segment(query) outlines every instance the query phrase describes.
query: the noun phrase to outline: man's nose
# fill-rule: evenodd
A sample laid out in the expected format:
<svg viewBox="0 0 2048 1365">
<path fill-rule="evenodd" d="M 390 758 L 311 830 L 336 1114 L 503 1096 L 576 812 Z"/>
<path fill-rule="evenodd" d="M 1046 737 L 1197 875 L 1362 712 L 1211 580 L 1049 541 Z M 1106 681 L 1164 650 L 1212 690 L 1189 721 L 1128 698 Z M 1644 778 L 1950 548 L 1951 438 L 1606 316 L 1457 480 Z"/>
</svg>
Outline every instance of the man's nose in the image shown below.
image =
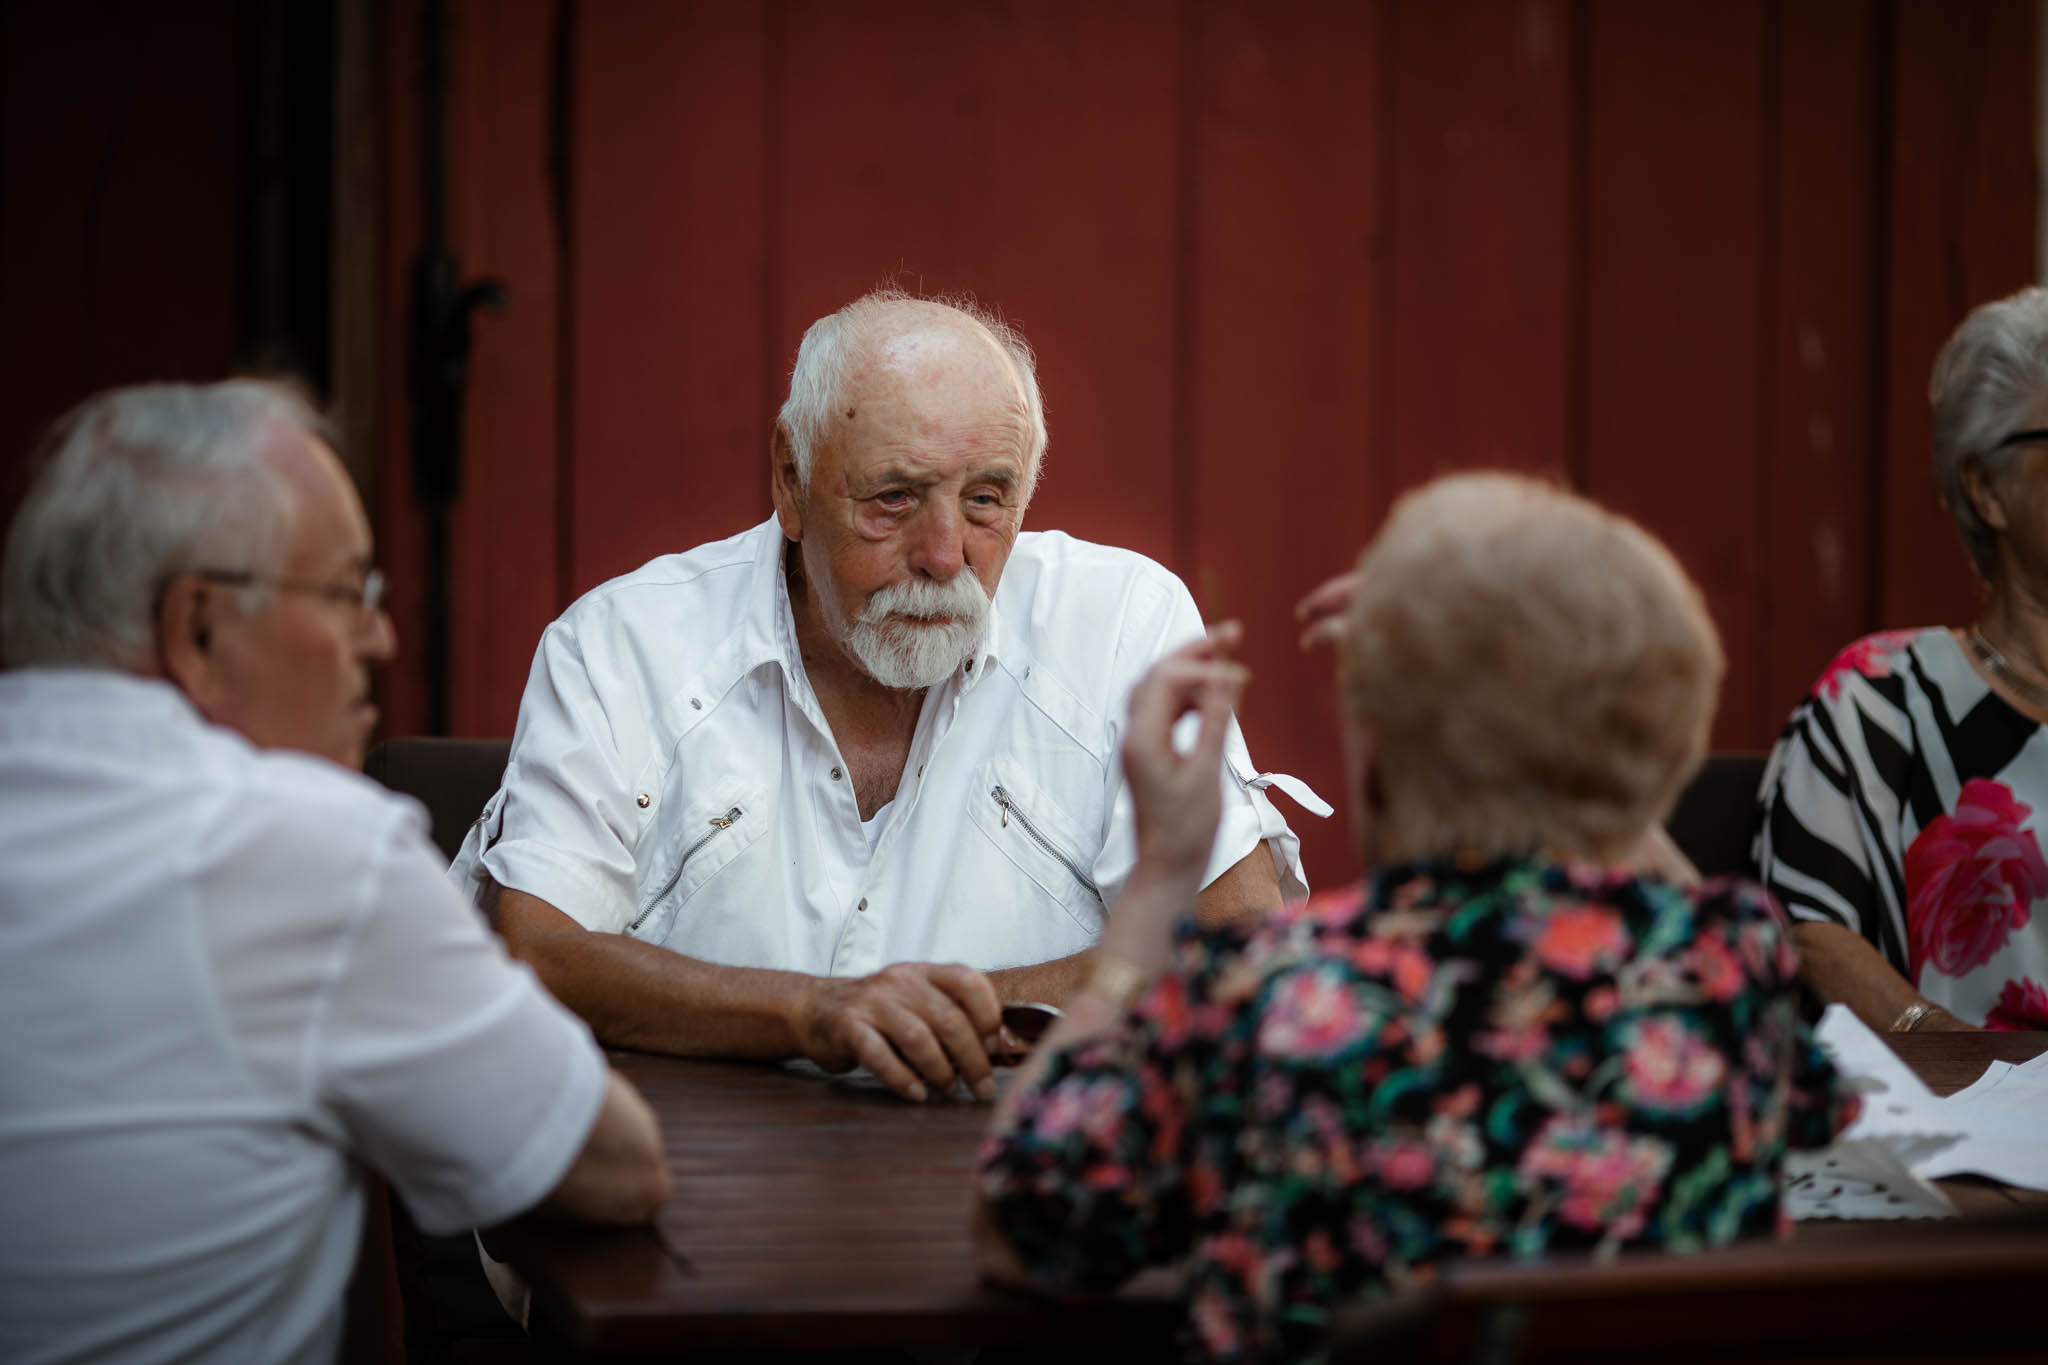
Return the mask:
<svg viewBox="0 0 2048 1365">
<path fill-rule="evenodd" d="M 966 565 L 965 522 L 956 506 L 941 498 L 928 503 L 918 521 L 916 538 L 912 548 L 911 567 L 924 575 L 941 582 L 950 581 Z"/>
<path fill-rule="evenodd" d="M 368 610 L 362 624 L 360 652 L 364 658 L 377 662 L 387 662 L 395 657 L 397 646 L 395 627 L 389 613 L 381 605 Z"/>
</svg>

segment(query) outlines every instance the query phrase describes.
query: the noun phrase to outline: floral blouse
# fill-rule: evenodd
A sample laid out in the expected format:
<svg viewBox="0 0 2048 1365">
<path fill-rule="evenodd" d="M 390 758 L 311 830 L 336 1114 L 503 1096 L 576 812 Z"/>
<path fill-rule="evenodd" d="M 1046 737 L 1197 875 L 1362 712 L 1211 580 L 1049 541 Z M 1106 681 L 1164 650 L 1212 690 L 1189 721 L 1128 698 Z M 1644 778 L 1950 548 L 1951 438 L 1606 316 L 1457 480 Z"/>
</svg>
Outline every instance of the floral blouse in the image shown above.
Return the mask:
<svg viewBox="0 0 2048 1365">
<path fill-rule="evenodd" d="M 1969 1022 L 1996 1029 L 2048 1029 L 2048 912 L 2048 873 L 2034 813 L 2048 803 L 2048 730 L 2012 708 L 1984 683 L 1949 630 L 1941 627 L 1868 636 L 1843 650 L 1793 714 L 1771 757 L 1762 788 L 1757 862 L 1764 882 L 1794 917 L 1837 922 L 1862 934 L 1922 995 Z"/>
<path fill-rule="evenodd" d="M 1196 1354 L 1217 1361 L 1314 1359 L 1333 1303 L 1424 1282 L 1442 1259 L 1653 1245 L 1687 1250 L 1781 1229 L 1778 1170 L 1787 1148 L 1825 1145 L 1850 1105 L 1800 1019 L 1795 954 L 1778 911 L 1755 885 L 1722 880 L 1694 892 L 1608 870 L 1511 861 L 1484 865 L 1420 864 L 1383 871 L 1367 884 L 1293 905 L 1254 927 L 1180 932 L 1177 963 L 1136 1006 L 1121 1030 L 1056 1055 L 1010 1128 L 984 1143 L 980 1178 L 995 1222 L 1028 1270 L 1049 1289 L 1108 1288 L 1145 1266 L 1187 1259 L 1190 1324 Z"/>
</svg>

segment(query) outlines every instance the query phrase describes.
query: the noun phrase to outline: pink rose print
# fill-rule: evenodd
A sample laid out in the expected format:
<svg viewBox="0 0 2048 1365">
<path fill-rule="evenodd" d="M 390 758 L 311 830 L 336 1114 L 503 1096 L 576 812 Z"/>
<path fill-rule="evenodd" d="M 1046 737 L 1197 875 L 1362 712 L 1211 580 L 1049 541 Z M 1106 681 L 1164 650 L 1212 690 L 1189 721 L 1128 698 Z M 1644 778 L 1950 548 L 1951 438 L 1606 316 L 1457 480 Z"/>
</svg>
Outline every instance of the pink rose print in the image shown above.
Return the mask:
<svg viewBox="0 0 2048 1365">
<path fill-rule="evenodd" d="M 1534 954 L 1541 963 L 1570 978 L 1584 980 L 1602 966 L 1617 965 L 1630 949 L 1630 939 L 1618 913 L 1598 905 L 1582 904 L 1559 907 L 1549 915 L 1534 946 Z"/>
<path fill-rule="evenodd" d="M 2048 1030 L 2048 991 L 2030 978 L 2006 981 L 1997 1001 L 1985 1019 L 1984 1026 L 1987 1030 L 2008 1031 Z"/>
<path fill-rule="evenodd" d="M 1324 1057 L 1343 1050 L 1363 1037 L 1372 1018 L 1360 1008 L 1358 1001 L 1342 979 L 1316 971 L 1294 971 L 1283 976 L 1276 985 L 1260 1026 L 1257 1045 L 1265 1055 L 1292 1058 Z"/>
<path fill-rule="evenodd" d="M 1829 665 L 1813 689 L 1831 701 L 1836 700 L 1847 677 L 1852 673 L 1872 678 L 1889 676 L 1901 660 L 1906 648 L 1919 631 L 1911 629 L 1878 633 L 1865 637 L 1845 647 Z"/>
<path fill-rule="evenodd" d="M 2032 900 L 2048 892 L 2048 868 L 2034 835 L 2020 826 L 2032 813 L 2005 785 L 1979 777 L 1962 786 L 1954 813 L 1937 817 L 1922 830 L 1905 853 L 1911 968 L 1915 975 L 1928 964 L 1945 976 L 1958 977 L 1988 962 L 2013 933 L 2029 923 Z"/>
<path fill-rule="evenodd" d="M 1701 1039 L 1682 1019 L 1660 1016 L 1647 1019 L 1631 1027 L 1624 1057 L 1627 1096 L 1636 1107 L 1653 1112 L 1686 1114 L 1699 1108 L 1720 1087 L 1727 1068 L 1720 1053 Z"/>
<path fill-rule="evenodd" d="M 1635 1236 L 1645 1225 L 1647 1214 L 1659 1197 L 1663 1178 L 1672 1160 L 1668 1146 L 1651 1138 L 1633 1138 L 1581 1116 L 1558 1115 L 1548 1120 L 1522 1155 L 1517 1172 L 1530 1187 L 1551 1187 L 1558 1199 L 1558 1217 L 1567 1224 L 1589 1230 L 1607 1229 L 1624 1238 Z"/>
</svg>

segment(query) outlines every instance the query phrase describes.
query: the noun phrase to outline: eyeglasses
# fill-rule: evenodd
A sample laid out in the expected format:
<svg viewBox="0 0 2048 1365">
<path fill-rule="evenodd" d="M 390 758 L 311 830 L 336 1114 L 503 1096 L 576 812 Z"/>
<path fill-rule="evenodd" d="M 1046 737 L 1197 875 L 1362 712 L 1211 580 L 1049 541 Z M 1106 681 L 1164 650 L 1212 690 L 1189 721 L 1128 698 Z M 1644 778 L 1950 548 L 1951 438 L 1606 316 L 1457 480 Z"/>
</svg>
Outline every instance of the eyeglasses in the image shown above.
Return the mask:
<svg viewBox="0 0 2048 1365">
<path fill-rule="evenodd" d="M 2001 450 L 2011 446 L 2040 441 L 2048 441 L 2048 428 L 2037 428 L 2033 429 L 2025 429 L 2011 433 L 1994 445 L 1991 450 Z"/>
<path fill-rule="evenodd" d="M 278 591 L 308 594 L 350 607 L 367 616 L 379 611 L 384 605 L 386 578 L 381 569 L 371 568 L 365 573 L 360 585 L 345 583 L 310 583 L 260 576 L 250 571 L 209 568 L 197 568 L 186 571 L 211 581 L 232 586 L 269 588 Z"/>
</svg>

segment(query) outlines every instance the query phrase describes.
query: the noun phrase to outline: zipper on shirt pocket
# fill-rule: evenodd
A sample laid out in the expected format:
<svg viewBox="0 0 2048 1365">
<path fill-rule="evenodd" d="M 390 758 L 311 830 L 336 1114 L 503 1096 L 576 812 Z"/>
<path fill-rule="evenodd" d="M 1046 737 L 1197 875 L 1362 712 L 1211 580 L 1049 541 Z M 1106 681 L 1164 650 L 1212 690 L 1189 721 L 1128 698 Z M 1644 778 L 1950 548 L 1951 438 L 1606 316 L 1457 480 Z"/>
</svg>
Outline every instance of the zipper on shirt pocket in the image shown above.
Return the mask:
<svg viewBox="0 0 2048 1365">
<path fill-rule="evenodd" d="M 737 822 L 743 814 L 741 807 L 735 805 L 723 815 L 709 817 L 709 824 L 713 827 L 686 849 L 669 879 L 662 889 L 627 927 L 629 932 L 637 929 L 658 905 L 673 891 L 690 859 L 714 839 Z"/>
<path fill-rule="evenodd" d="M 1041 832 L 1018 806 L 1003 786 L 997 785 L 991 789 L 991 797 L 1003 810 L 1002 824 L 1006 827 L 1013 818 L 1031 840 L 1068 870 L 1078 882 L 1100 901 L 1100 892 L 1091 879 L 1075 864 L 1073 860 Z"/>
</svg>

